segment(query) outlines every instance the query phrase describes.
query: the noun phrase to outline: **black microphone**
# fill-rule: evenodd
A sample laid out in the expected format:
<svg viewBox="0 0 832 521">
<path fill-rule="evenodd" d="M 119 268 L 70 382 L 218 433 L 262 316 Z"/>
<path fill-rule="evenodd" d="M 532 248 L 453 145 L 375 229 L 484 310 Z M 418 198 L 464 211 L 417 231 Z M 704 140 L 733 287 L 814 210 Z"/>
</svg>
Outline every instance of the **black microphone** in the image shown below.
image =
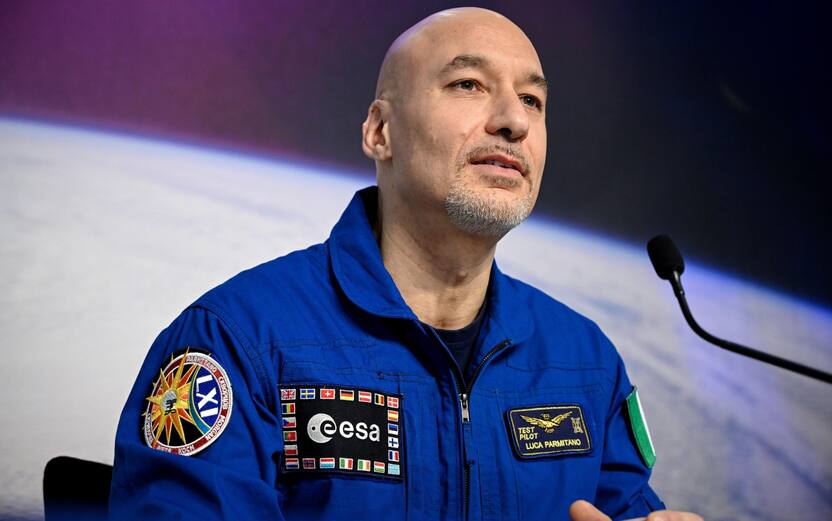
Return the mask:
<svg viewBox="0 0 832 521">
<path fill-rule="evenodd" d="M 681 284 L 681 275 L 684 271 L 684 260 L 680 252 L 671 238 L 667 235 L 657 235 L 647 243 L 647 251 L 657 275 L 662 279 L 670 281 L 676 295 L 680 295 L 684 296 L 684 291 Z"/>
<path fill-rule="evenodd" d="M 705 330 L 696 322 L 690 311 L 681 282 L 681 275 L 684 271 L 684 259 L 671 238 L 667 235 L 658 235 L 650 240 L 647 245 L 647 251 L 657 275 L 661 278 L 670 282 L 681 308 L 683 314 L 688 324 L 698 336 L 711 343 L 732 352 L 739 354 L 828 383 L 832 385 L 832 374 L 813 368 L 716 337 Z"/>
</svg>

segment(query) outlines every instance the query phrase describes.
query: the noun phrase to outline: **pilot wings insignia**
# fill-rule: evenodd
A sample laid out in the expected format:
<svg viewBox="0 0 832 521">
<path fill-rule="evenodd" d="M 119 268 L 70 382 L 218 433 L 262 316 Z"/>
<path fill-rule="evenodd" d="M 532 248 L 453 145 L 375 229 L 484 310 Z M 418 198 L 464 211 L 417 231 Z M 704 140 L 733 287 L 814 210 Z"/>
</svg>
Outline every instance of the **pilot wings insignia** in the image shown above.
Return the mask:
<svg viewBox="0 0 832 521">
<path fill-rule="evenodd" d="M 550 433 L 572 414 L 572 411 L 568 411 L 548 420 L 540 418 L 536 418 L 524 415 L 520 416 L 529 424 L 543 428 L 545 432 Z"/>
</svg>

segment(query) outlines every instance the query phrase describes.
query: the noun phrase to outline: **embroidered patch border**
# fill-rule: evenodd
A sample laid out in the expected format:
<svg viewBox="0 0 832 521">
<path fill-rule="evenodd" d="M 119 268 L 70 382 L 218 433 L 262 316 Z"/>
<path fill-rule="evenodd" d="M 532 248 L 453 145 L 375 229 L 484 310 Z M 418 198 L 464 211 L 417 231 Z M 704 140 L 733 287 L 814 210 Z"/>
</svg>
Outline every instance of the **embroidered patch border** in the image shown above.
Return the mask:
<svg viewBox="0 0 832 521">
<path fill-rule="evenodd" d="M 636 443 L 637 448 L 642 459 L 648 468 L 652 468 L 656 460 L 656 453 L 637 390 L 634 385 L 633 389 L 626 399 L 626 403 L 627 415 L 629 419 L 629 424 Z"/>
<path fill-rule="evenodd" d="M 154 383 L 151 395 L 147 397 L 148 404 L 143 414 L 142 431 L 146 444 L 154 449 L 175 454 L 190 456 L 202 451 L 217 439 L 227 426 L 231 416 L 233 400 L 230 380 L 221 365 L 207 353 L 188 349 L 177 356 L 172 354 L 170 360 L 160 371 L 160 376 Z"/>
<path fill-rule="evenodd" d="M 506 412 L 506 420 L 516 454 L 522 458 L 537 458 L 586 453 L 592 451 L 592 446 L 588 428 L 580 404 L 554 404 L 525 408 L 511 409 Z"/>
<path fill-rule="evenodd" d="M 369 389 L 334 385 L 293 383 L 279 386 L 280 406 L 284 447 L 282 470 L 287 473 L 341 473 L 376 477 L 402 481 L 405 476 L 404 453 L 404 427 L 402 423 L 403 397 L 398 394 L 391 394 Z"/>
</svg>

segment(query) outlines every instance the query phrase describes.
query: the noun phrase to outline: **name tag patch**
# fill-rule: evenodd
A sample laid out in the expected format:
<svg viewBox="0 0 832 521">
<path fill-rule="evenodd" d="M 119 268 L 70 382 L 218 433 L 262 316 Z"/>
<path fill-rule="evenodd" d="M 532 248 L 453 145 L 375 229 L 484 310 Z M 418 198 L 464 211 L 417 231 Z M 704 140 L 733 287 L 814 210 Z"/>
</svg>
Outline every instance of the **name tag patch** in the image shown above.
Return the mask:
<svg viewBox="0 0 832 521">
<path fill-rule="evenodd" d="M 331 472 L 373 476 L 402 481 L 405 475 L 404 454 L 404 427 L 400 421 L 403 396 L 379 392 L 374 390 L 321 385 L 280 386 L 280 398 L 284 447 L 282 470 L 288 473 L 310 473 Z"/>
<path fill-rule="evenodd" d="M 591 442 L 587 426 L 580 405 L 547 405 L 529 408 L 513 409 L 506 412 L 506 419 L 516 453 L 520 458 L 534 458 L 565 454 L 584 453 L 591 451 Z"/>
</svg>

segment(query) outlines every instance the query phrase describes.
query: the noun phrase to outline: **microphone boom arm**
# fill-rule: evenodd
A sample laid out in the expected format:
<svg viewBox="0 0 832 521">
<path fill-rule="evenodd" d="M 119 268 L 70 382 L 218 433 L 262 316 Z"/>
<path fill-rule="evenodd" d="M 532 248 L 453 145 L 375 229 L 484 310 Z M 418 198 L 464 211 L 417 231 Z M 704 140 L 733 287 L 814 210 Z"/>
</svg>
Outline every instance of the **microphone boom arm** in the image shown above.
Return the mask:
<svg viewBox="0 0 832 521">
<path fill-rule="evenodd" d="M 832 374 L 766 353 L 714 336 L 702 328 L 695 320 L 689 308 L 681 282 L 679 273 L 674 271 L 672 280 L 670 281 L 686 321 L 696 334 L 708 342 L 729 351 L 755 359 L 827 383 L 832 385 Z"/>
</svg>

